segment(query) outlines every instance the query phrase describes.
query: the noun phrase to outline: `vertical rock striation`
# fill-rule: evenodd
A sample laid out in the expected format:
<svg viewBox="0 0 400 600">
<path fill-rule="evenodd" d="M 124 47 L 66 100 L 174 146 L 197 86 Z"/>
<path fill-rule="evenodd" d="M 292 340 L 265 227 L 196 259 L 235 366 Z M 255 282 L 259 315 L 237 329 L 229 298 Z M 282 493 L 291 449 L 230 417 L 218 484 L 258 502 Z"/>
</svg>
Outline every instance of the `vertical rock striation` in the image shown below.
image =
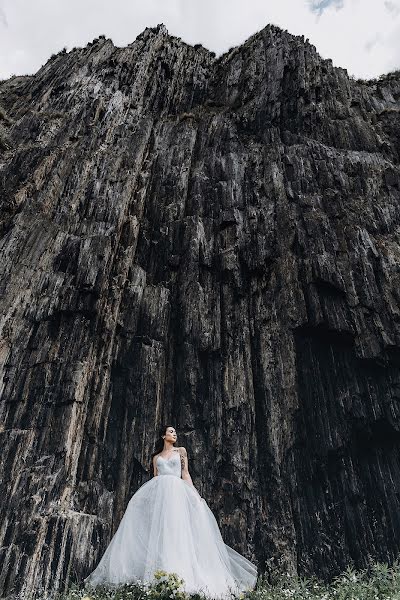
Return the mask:
<svg viewBox="0 0 400 600">
<path fill-rule="evenodd" d="M 87 575 L 100 558 L 133 493 L 148 477 L 155 432 L 161 423 L 171 422 L 179 432 L 178 444 L 187 447 L 193 481 L 217 516 L 225 541 L 268 570 L 280 560 L 286 568 L 329 578 L 351 562 L 364 567 L 369 557 L 390 561 L 399 553 L 400 527 L 400 176 L 400 77 L 393 73 L 375 82 L 357 82 L 318 55 L 312 44 L 270 25 L 218 59 L 204 47 L 190 47 L 160 27 L 146 30 L 125 49 L 102 37 L 85 47 L 53 56 L 34 76 L 16 77 L 0 83 L 0 272 L 0 411 L 1 417 L 0 596 L 60 588 Z"/>
</svg>

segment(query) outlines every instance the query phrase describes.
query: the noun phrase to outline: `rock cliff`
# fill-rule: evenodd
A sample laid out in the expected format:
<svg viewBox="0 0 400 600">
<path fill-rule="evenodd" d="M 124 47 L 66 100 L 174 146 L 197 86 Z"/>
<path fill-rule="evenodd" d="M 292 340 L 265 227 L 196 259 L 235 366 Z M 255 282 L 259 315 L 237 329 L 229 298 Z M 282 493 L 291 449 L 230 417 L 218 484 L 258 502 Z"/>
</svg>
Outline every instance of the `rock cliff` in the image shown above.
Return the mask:
<svg viewBox="0 0 400 600">
<path fill-rule="evenodd" d="M 216 516 L 226 542 L 259 564 L 260 572 L 282 568 L 329 578 L 352 562 L 364 567 L 370 557 L 390 561 L 399 553 L 400 535 L 400 77 L 395 73 L 372 82 L 354 81 L 346 71 L 321 58 L 311 43 L 270 25 L 219 58 L 200 45 L 193 47 L 170 35 L 162 25 L 146 30 L 127 48 L 118 48 L 102 36 L 88 46 L 55 55 L 33 76 L 17 76 L 0 83 L 0 412 L 1 416 L 0 597 L 62 587 L 87 575 L 96 564 L 121 519 L 130 496 L 149 478 L 149 460 L 158 426 L 165 421 L 178 428 L 178 444 L 187 448 L 192 479 Z"/>
</svg>

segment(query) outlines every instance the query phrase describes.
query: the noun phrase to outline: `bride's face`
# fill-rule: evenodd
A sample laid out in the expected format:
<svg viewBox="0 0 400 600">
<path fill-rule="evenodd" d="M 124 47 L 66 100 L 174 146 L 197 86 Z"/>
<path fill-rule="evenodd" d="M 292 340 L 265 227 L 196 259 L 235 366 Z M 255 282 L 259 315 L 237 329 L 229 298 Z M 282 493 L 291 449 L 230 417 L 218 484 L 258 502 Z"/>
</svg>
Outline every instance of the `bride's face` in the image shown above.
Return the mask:
<svg viewBox="0 0 400 600">
<path fill-rule="evenodd" d="M 165 436 L 165 441 L 169 441 L 169 442 L 173 443 L 176 441 L 177 437 L 176 431 L 173 427 L 169 427 L 166 429 Z"/>
</svg>

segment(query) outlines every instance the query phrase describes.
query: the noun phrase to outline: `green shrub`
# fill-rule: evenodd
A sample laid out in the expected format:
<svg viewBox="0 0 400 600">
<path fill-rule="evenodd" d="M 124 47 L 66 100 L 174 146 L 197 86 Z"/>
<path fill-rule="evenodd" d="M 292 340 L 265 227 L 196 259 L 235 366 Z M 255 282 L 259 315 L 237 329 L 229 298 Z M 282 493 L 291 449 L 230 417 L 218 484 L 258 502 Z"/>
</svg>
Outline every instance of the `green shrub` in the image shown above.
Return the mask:
<svg viewBox="0 0 400 600">
<path fill-rule="evenodd" d="M 366 569 L 357 571 L 350 566 L 328 584 L 315 577 L 302 577 L 285 573 L 275 577 L 273 583 L 269 583 L 266 575 L 259 576 L 255 589 L 238 595 L 232 595 L 232 600 L 400 600 L 400 564 L 397 559 L 392 566 L 379 562 L 370 564 Z M 189 595 L 183 591 L 183 581 L 174 573 L 168 573 L 164 571 L 158 571 L 152 584 L 133 583 L 113 587 L 101 586 L 94 588 L 87 586 L 84 590 L 80 590 L 76 585 L 71 587 L 67 594 L 59 595 L 56 600 L 205 600 L 204 596 L 197 594 Z"/>
</svg>

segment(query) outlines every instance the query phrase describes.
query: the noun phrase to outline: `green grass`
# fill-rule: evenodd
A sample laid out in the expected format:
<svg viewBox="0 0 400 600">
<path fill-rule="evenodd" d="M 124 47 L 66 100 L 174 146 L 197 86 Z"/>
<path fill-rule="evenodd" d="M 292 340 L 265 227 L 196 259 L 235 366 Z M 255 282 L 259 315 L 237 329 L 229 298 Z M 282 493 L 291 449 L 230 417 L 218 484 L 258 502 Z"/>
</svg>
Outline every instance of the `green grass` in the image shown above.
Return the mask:
<svg viewBox="0 0 400 600">
<path fill-rule="evenodd" d="M 400 600 L 400 565 L 398 558 L 391 567 L 385 563 L 373 563 L 366 569 L 357 571 L 349 567 L 329 583 L 325 583 L 315 577 L 301 577 L 287 574 L 276 576 L 274 583 L 268 583 L 266 576 L 260 576 L 254 590 L 238 595 L 232 595 L 232 599 L 239 600 Z M 80 590 L 78 586 L 72 586 L 67 593 L 56 596 L 57 600 L 166 600 L 174 599 L 179 600 L 204 600 L 204 596 L 197 594 L 189 595 L 184 593 L 182 586 L 182 581 L 177 575 L 158 570 L 155 576 L 157 581 L 152 585 L 136 584 L 126 584 L 115 587 L 100 586 L 95 588 L 88 586 Z"/>
</svg>

